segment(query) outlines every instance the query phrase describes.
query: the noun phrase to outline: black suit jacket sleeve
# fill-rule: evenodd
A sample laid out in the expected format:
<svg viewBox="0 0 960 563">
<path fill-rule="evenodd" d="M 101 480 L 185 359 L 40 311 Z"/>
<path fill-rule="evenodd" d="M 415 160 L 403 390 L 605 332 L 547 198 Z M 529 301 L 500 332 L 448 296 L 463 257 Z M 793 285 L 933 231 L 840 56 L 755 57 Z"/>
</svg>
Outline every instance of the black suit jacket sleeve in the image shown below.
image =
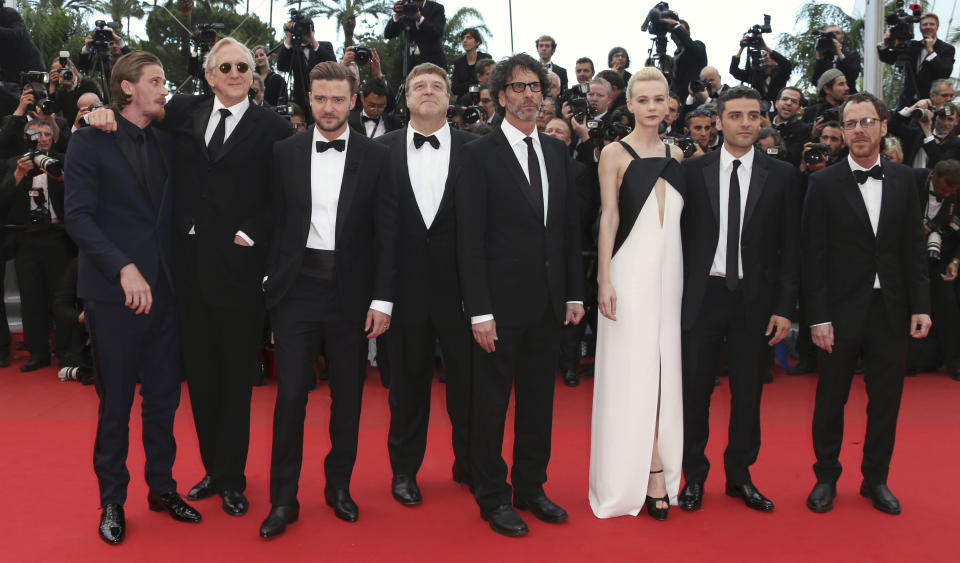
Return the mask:
<svg viewBox="0 0 960 563">
<path fill-rule="evenodd" d="M 488 214 L 486 179 L 479 159 L 483 156 L 468 146 L 462 155 L 460 172 L 455 185 L 455 207 L 457 219 L 457 254 L 464 307 L 468 317 L 494 313 L 487 279 L 486 256 L 484 252 Z"/>
<path fill-rule="evenodd" d="M 575 169 L 571 162 L 566 156 L 565 146 L 562 151 L 558 151 L 558 157 L 568 164 L 565 176 L 567 182 L 566 189 L 567 201 L 566 199 L 565 235 L 568 254 L 566 260 L 567 272 L 566 281 L 567 293 L 566 302 L 576 301 L 583 302 L 585 293 L 584 288 L 584 277 L 580 228 L 580 190 L 576 180 Z"/>
<path fill-rule="evenodd" d="M 801 202 L 800 189 L 800 174 L 795 168 L 791 167 L 786 173 L 786 193 L 781 210 L 781 223 L 784 229 L 778 276 L 778 284 L 774 307 L 773 314 L 787 318 L 791 317 L 794 310 L 800 285 L 800 222 L 799 211 Z"/>
<path fill-rule="evenodd" d="M 945 42 L 938 40 L 934 45 L 934 50 L 936 57 L 925 59 L 917 71 L 917 81 L 918 85 L 928 85 L 934 80 L 942 78 L 946 78 L 951 75 L 955 61 L 955 48 L 951 45 Z M 929 95 L 928 91 L 917 92 L 918 98 L 925 98 Z"/>
<path fill-rule="evenodd" d="M 729 71 L 732 76 L 741 82 L 749 82 L 750 78 L 750 74 L 748 70 L 740 68 L 740 57 L 736 56 L 732 56 Z"/>
<path fill-rule="evenodd" d="M 839 60 L 833 56 L 825 57 L 815 60 L 811 82 L 815 86 L 823 73 L 832 68 L 836 68 L 842 72 L 846 78 L 849 86 L 851 94 L 856 92 L 855 85 L 862 68 L 860 55 L 855 51 L 844 51 L 844 60 Z"/>
<path fill-rule="evenodd" d="M 912 197 L 905 197 L 906 209 L 902 214 L 903 232 L 907 235 L 900 246 L 901 252 L 901 263 L 904 268 L 903 276 L 905 282 L 910 314 L 930 314 L 931 310 L 928 267 L 925 249 L 926 236 L 922 224 L 922 212 L 918 198 Z M 904 189 L 915 185 L 908 181 L 903 181 Z"/>
<path fill-rule="evenodd" d="M 389 149 L 376 143 L 377 148 L 381 149 L 379 157 L 385 162 L 380 168 L 380 173 L 376 181 L 379 188 L 375 211 L 375 236 L 378 250 L 373 299 L 390 302 L 395 302 L 397 276 L 398 272 L 397 257 L 399 226 L 398 190 L 393 172 Z"/>
<path fill-rule="evenodd" d="M 291 72 L 292 64 L 293 49 L 284 45 L 280 47 L 277 57 L 277 69 L 282 72 Z"/>
<path fill-rule="evenodd" d="M 833 187 L 823 181 L 823 174 L 811 174 L 809 180 L 801 220 L 801 240 L 803 245 L 802 260 L 802 285 L 804 293 L 806 321 L 808 325 L 813 325 L 832 322 L 829 300 L 829 292 L 826 268 L 828 263 L 827 258 L 827 250 L 830 243 L 830 234 L 828 228 L 829 206 L 824 191 Z"/>
</svg>

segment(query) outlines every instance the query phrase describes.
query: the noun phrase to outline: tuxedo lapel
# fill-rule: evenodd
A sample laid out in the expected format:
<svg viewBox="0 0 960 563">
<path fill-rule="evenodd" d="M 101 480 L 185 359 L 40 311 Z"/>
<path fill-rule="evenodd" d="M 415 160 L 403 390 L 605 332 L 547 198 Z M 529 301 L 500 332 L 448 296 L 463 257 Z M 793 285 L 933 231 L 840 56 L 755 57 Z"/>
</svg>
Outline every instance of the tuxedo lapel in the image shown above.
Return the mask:
<svg viewBox="0 0 960 563">
<path fill-rule="evenodd" d="M 260 120 L 261 116 L 255 107 L 260 108 L 251 104 L 226 140 L 214 162 L 218 161 L 226 155 L 245 138 L 255 131 Z"/>
<path fill-rule="evenodd" d="M 765 186 L 768 173 L 767 163 L 759 151 L 754 151 L 754 157 L 753 168 L 744 211 L 743 225 L 744 229 L 749 223 L 755 208 Z"/>
<path fill-rule="evenodd" d="M 345 163 L 337 210 L 335 237 L 337 241 L 341 240 L 345 219 L 349 212 L 355 194 L 360 173 L 360 168 L 368 140 L 361 134 L 351 131 L 345 159 Z"/>
<path fill-rule="evenodd" d="M 719 153 L 717 155 L 711 163 L 706 165 L 703 169 L 704 181 L 708 199 L 710 203 L 716 225 L 720 225 L 719 204 L 719 176 L 720 172 Z M 706 156 L 699 158 L 709 158 Z"/>
<path fill-rule="evenodd" d="M 409 174 L 406 139 L 407 139 L 407 129 L 403 128 L 400 135 L 393 136 L 391 139 L 390 151 L 391 149 L 393 162 L 398 166 L 397 170 L 401 172 L 401 181 L 399 185 L 399 189 L 403 196 L 410 199 L 413 202 L 411 208 L 416 216 L 418 224 L 423 226 L 424 230 L 427 230 L 413 189 Z"/>
<path fill-rule="evenodd" d="M 213 109 L 214 97 L 210 96 L 209 98 L 199 103 L 195 108 L 192 115 L 193 127 L 193 134 L 199 146 L 198 150 L 202 151 L 203 155 L 209 160 L 209 154 L 207 150 L 207 144 L 205 140 L 205 133 Z"/>
<path fill-rule="evenodd" d="M 312 159 L 314 150 L 312 129 L 299 133 L 301 137 L 295 147 L 291 156 L 291 173 L 294 177 L 293 186 L 294 193 L 292 195 L 297 200 L 304 203 L 300 206 L 288 206 L 289 209 L 302 209 L 303 216 L 301 222 L 300 239 L 305 246 L 309 235 L 312 212 Z M 287 220 L 298 220 L 292 217 Z"/>
<path fill-rule="evenodd" d="M 538 204 L 533 198 L 528 188 L 529 182 L 520 165 L 513 149 L 509 144 L 504 133 L 500 128 L 489 134 L 496 135 L 496 143 L 495 145 L 496 155 L 500 162 L 505 162 L 510 174 L 513 178 L 515 186 L 530 205 L 532 209 L 539 217 L 543 211 L 537 211 Z"/>
<path fill-rule="evenodd" d="M 462 147 L 465 142 L 465 135 L 461 135 L 455 130 L 451 129 L 451 141 L 448 172 L 443 194 L 436 215 L 440 215 L 448 206 L 452 204 L 453 197 L 454 185 L 459 164 L 460 154 Z"/>
<path fill-rule="evenodd" d="M 883 159 L 881 159 L 881 164 L 883 172 L 881 203 L 876 236 L 878 241 L 885 230 L 886 225 L 892 220 L 891 214 L 896 203 L 897 187 L 900 183 L 900 178 L 891 166 L 883 166 Z M 913 192 L 911 191 L 911 197 Z"/>
<path fill-rule="evenodd" d="M 556 151 L 552 150 L 548 143 L 544 142 L 547 136 L 541 133 L 540 138 L 548 180 L 547 207 L 547 219 L 545 224 L 549 226 L 555 225 L 557 221 L 563 222 L 561 214 L 563 207 L 561 203 L 565 197 L 566 187 L 566 174 L 561 171 L 566 171 L 566 164 L 565 155 L 558 155 Z"/>
<path fill-rule="evenodd" d="M 837 172 L 840 176 L 838 186 L 842 192 L 844 197 L 851 206 L 856 220 L 860 222 L 862 227 L 872 236 L 874 235 L 873 228 L 870 222 L 868 211 L 861 192 L 857 183 L 853 175 L 848 161 L 845 159 L 835 165 Z"/>
</svg>

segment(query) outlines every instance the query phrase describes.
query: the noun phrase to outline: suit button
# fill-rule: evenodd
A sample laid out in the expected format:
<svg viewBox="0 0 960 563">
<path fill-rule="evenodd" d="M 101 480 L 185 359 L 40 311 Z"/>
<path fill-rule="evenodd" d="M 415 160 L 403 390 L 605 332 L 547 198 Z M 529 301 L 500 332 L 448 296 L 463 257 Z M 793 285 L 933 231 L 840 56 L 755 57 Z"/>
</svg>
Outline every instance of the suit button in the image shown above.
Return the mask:
<svg viewBox="0 0 960 563">
<path fill-rule="evenodd" d="M 550 267 L 550 263 L 548 259 L 546 262 L 545 260 L 545 265 L 548 269 Z"/>
<path fill-rule="evenodd" d="M 205 194 L 201 194 L 201 198 L 202 200 L 206 200 L 207 199 L 207 195 Z"/>
</svg>

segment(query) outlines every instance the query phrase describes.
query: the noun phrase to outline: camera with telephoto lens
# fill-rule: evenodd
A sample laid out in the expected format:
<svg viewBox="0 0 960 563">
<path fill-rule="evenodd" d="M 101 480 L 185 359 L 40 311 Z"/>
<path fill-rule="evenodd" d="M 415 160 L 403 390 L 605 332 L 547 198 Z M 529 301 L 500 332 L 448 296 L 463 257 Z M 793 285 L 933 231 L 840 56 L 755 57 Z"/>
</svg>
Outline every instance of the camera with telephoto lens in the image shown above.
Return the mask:
<svg viewBox="0 0 960 563">
<path fill-rule="evenodd" d="M 803 156 L 804 162 L 808 165 L 815 165 L 826 161 L 829 157 L 832 151 L 829 145 L 822 143 L 812 143 L 809 148 Z"/>
<path fill-rule="evenodd" d="M 401 17 L 411 19 L 421 10 L 416 0 L 402 0 L 401 5 L 401 9 L 399 13 Z"/>
<path fill-rule="evenodd" d="M 665 35 L 671 31 L 671 24 L 661 20 L 666 19 L 670 19 L 679 21 L 679 16 L 676 11 L 670 10 L 668 2 L 659 2 L 654 7 L 649 10 L 646 18 L 641 27 L 641 31 L 649 31 L 650 34 L 661 36 Z"/>
<path fill-rule="evenodd" d="M 837 54 L 834 42 L 836 36 L 834 32 L 828 32 L 824 31 L 817 34 L 817 41 L 815 45 L 815 50 L 825 56 L 833 56 Z"/>
<path fill-rule="evenodd" d="M 933 115 L 935 119 L 946 118 L 951 116 L 956 115 L 956 111 L 952 105 L 948 104 L 944 104 L 937 108 L 933 111 Z"/>
<path fill-rule="evenodd" d="M 62 82 L 72 83 L 75 77 L 74 72 L 69 67 L 69 51 L 60 51 L 59 56 L 59 61 L 60 69 L 59 74 Z"/>
<path fill-rule="evenodd" d="M 904 0 L 896 0 L 896 10 L 892 13 L 886 16 L 886 23 L 890 26 L 888 29 L 889 37 L 883 40 L 885 46 L 896 51 L 901 54 L 907 53 L 910 43 L 913 39 L 914 35 L 914 25 L 920 22 L 921 16 L 923 9 L 920 4 L 908 4 L 909 14 L 904 8 Z"/>
<path fill-rule="evenodd" d="M 369 64 L 372 59 L 372 53 L 370 47 L 364 44 L 360 44 L 354 47 L 355 60 L 356 64 L 361 66 Z"/>
<path fill-rule="evenodd" d="M 931 260 L 937 261 L 941 260 L 943 237 L 943 227 L 934 223 L 929 221 L 925 221 L 925 225 L 930 229 L 930 233 L 927 235 L 926 244 L 926 249 L 927 257 Z"/>
<path fill-rule="evenodd" d="M 289 23 L 293 23 L 290 30 L 291 36 L 291 42 L 294 44 L 300 44 L 303 37 L 308 36 L 312 33 L 313 23 L 310 17 L 305 14 L 302 10 L 294 9 L 289 9 L 290 18 Z"/>
<path fill-rule="evenodd" d="M 37 83 L 47 86 L 49 83 L 49 76 L 46 72 L 38 71 L 28 71 L 20 73 L 20 80 L 24 91 L 28 91 L 33 97 L 33 102 L 29 103 L 26 108 L 27 112 L 38 110 L 45 115 L 53 115 L 59 110 L 59 106 L 54 101 L 49 99 L 46 88 L 33 88 L 29 85 Z"/>
<path fill-rule="evenodd" d="M 763 45 L 762 33 L 772 33 L 771 22 L 771 16 L 767 14 L 764 14 L 764 20 L 763 24 L 756 24 L 750 27 L 745 34 L 745 38 L 741 40 L 741 46 L 749 48 L 758 49 Z"/>
<path fill-rule="evenodd" d="M 684 159 L 689 158 L 695 154 L 697 148 L 696 143 L 690 136 L 686 136 L 682 137 L 664 137 L 663 142 L 668 145 L 676 146 L 681 149 Z"/>
<path fill-rule="evenodd" d="M 462 111 L 464 123 L 471 125 L 486 120 L 486 114 L 484 109 L 478 105 L 473 105 L 471 106 L 464 107 Z"/>
<path fill-rule="evenodd" d="M 50 156 L 47 151 L 38 149 L 36 147 L 39 140 L 39 134 L 35 133 L 28 138 L 32 148 L 26 153 L 18 158 L 28 158 L 34 163 L 34 168 L 27 173 L 27 177 L 32 177 L 37 176 L 45 172 L 51 176 L 58 177 L 63 176 L 63 167 L 61 161 Z"/>
<path fill-rule="evenodd" d="M 699 79 L 697 79 L 690 82 L 690 88 L 691 92 L 696 93 L 700 92 L 707 91 L 710 85 L 708 81 Z"/>
<path fill-rule="evenodd" d="M 600 139 L 607 142 L 613 142 L 619 139 L 622 139 L 632 131 L 631 127 L 619 121 L 614 120 L 603 126 L 599 136 Z"/>
<path fill-rule="evenodd" d="M 114 38 L 114 30 L 121 28 L 121 24 L 115 21 L 109 22 L 102 20 L 95 20 L 95 29 L 90 32 L 93 40 L 92 43 L 93 47 L 101 49 L 106 49 L 108 45 Z"/>
</svg>

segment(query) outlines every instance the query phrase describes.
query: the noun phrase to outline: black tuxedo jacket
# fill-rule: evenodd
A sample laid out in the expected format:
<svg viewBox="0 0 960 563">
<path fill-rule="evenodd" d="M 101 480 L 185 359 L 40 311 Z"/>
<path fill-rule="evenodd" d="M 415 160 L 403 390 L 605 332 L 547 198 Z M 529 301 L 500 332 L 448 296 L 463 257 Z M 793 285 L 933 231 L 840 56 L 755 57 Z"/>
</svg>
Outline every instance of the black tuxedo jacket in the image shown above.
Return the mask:
<svg viewBox="0 0 960 563">
<path fill-rule="evenodd" d="M 751 329 L 765 328 L 772 314 L 790 318 L 795 306 L 799 281 L 799 180 L 797 171 L 788 163 L 774 159 L 755 149 L 751 178 L 743 216 L 740 241 L 743 274 L 742 285 L 747 323 Z M 682 329 L 693 328 L 702 307 L 712 306 L 704 301 L 707 283 L 719 240 L 719 191 L 721 150 L 717 150 L 697 158 L 685 160 L 682 165 L 688 190 L 681 221 L 684 256 L 684 293 L 682 307 Z"/>
<path fill-rule="evenodd" d="M 174 196 L 174 243 L 175 279 L 178 285 L 199 283 L 203 297 L 208 303 L 220 306 L 233 306 L 258 300 L 273 228 L 271 160 L 273 143 L 291 134 L 290 124 L 272 110 L 251 104 L 226 140 L 217 158 L 211 159 L 206 149 L 205 134 L 214 103 L 214 96 L 176 95 L 166 105 L 166 117 L 160 125 L 175 136 L 174 154 L 176 181 Z M 236 231 L 242 231 L 255 242 L 250 248 L 233 243 Z M 188 235 L 192 226 L 196 235 Z"/>
<path fill-rule="evenodd" d="M 372 299 L 394 302 L 397 267 L 397 195 L 388 148 L 351 131 L 339 198 L 335 230 L 335 274 L 347 318 L 363 319 Z M 276 227 L 267 265 L 268 278 L 264 285 L 267 307 L 272 309 L 281 301 L 300 273 L 311 223 L 312 202 L 311 181 L 311 159 L 315 150 L 312 129 L 274 144 L 275 175 L 273 188 L 275 216 L 284 218 Z"/>
<path fill-rule="evenodd" d="M 361 110 L 352 110 L 348 116 L 348 124 L 351 129 L 364 136 L 367 135 L 365 127 L 363 127 Z M 383 122 L 387 133 L 399 129 L 403 126 L 396 115 L 384 112 L 380 115 Z"/>
<path fill-rule="evenodd" d="M 398 197 L 399 221 L 398 274 L 393 320 L 403 323 L 423 323 L 430 315 L 449 324 L 464 320 L 456 254 L 456 219 L 454 205 L 454 188 L 459 171 L 465 143 L 475 139 L 475 135 L 451 128 L 450 162 L 444 193 L 435 217 L 429 229 L 425 225 L 410 182 L 407 161 L 407 127 L 376 138 L 389 148 Z"/>
<path fill-rule="evenodd" d="M 877 233 L 873 232 L 864 200 L 847 159 L 810 176 L 802 217 L 803 280 L 806 320 L 810 325 L 833 322 L 835 331 L 858 334 L 869 308 L 875 278 L 878 274 L 890 324 L 896 331 L 908 330 L 910 314 L 930 313 L 930 298 L 921 214 L 915 179 L 910 168 L 881 159 L 884 176 L 882 183 L 882 200 Z"/>
<path fill-rule="evenodd" d="M 699 78 L 699 72 L 709 63 L 705 46 L 701 41 L 694 41 L 686 30 L 681 26 L 672 31 L 672 36 L 676 44 L 682 48 L 681 52 L 675 56 L 673 76 L 671 78 L 671 90 L 679 96 L 684 101 L 689 93 L 688 88 L 690 82 Z"/>
<path fill-rule="evenodd" d="M 28 193 L 32 186 L 32 177 L 26 177 L 20 182 L 16 184 L 13 172 L 16 168 L 18 160 L 15 156 L 7 166 L 8 170 L 0 184 L 0 210 L 4 210 L 1 216 L 5 216 L 5 223 L 13 225 L 25 225 L 30 207 L 31 197 Z M 48 197 L 47 204 L 62 222 L 64 215 L 64 183 L 48 175 L 47 180 L 47 189 Z M 50 156 L 62 161 L 64 156 L 57 153 L 51 153 Z"/>
<path fill-rule="evenodd" d="M 465 310 L 469 317 L 493 313 L 498 325 L 516 327 L 540 323 L 548 306 L 560 322 L 564 320 L 566 301 L 583 301 L 584 289 L 579 230 L 578 193 L 565 144 L 538 132 L 544 155 L 549 185 L 546 226 L 535 208 L 535 201 L 529 193 L 527 179 L 501 128 L 496 130 L 466 145 L 456 186 L 457 252 Z"/>
<path fill-rule="evenodd" d="M 923 41 L 917 40 L 911 40 L 908 50 L 910 67 L 914 72 L 904 72 L 902 89 L 898 101 L 898 107 L 902 108 L 913 104 L 916 100 L 928 97 L 933 80 L 950 77 L 954 66 L 955 56 L 955 48 L 950 44 L 938 39 L 934 44 L 934 51 L 937 55 L 931 60 L 925 60 L 918 66 L 917 61 L 924 47 Z M 897 56 L 894 50 L 878 45 L 878 56 L 881 61 L 888 64 L 895 64 Z"/>
<path fill-rule="evenodd" d="M 437 1 L 427 1 L 420 12 L 424 20 L 419 26 L 411 23 L 409 41 L 418 44 L 420 51 L 420 62 L 430 62 L 439 66 L 444 69 L 449 68 L 442 47 L 444 29 L 446 25 L 446 20 L 444 6 Z M 403 19 L 395 23 L 391 15 L 384 32 L 384 38 L 388 40 L 400 36 L 404 29 Z"/>
<path fill-rule="evenodd" d="M 67 232 L 79 248 L 77 296 L 82 299 L 119 303 L 125 300 L 118 273 L 124 266 L 133 263 L 150 286 L 156 288 L 161 275 L 173 287 L 171 271 L 173 198 L 172 136 L 152 126 L 167 172 L 167 180 L 156 200 L 151 195 L 137 167 L 135 148 L 120 141 L 118 132 L 107 133 L 89 127 L 78 130 L 72 137 L 65 158 L 64 222 Z"/>
</svg>

